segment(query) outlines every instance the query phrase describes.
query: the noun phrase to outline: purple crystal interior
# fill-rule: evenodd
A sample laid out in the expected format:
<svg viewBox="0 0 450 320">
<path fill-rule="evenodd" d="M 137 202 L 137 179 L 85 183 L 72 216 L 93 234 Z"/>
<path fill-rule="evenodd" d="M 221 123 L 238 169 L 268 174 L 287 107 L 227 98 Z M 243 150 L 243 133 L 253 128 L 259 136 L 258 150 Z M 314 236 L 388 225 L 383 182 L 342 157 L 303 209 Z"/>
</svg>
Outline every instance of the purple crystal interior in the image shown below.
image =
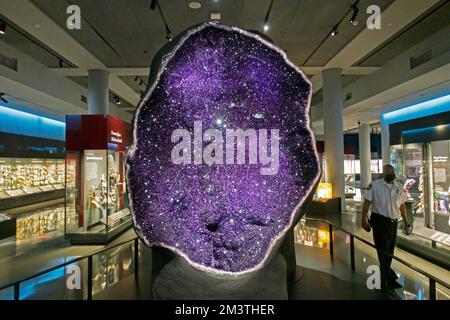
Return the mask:
<svg viewBox="0 0 450 320">
<path fill-rule="evenodd" d="M 217 272 L 241 273 L 259 268 L 267 258 L 275 242 L 286 233 L 299 209 L 318 179 L 320 172 L 314 141 L 309 125 L 308 115 L 311 86 L 302 72 L 287 60 L 282 51 L 257 36 L 239 29 L 208 22 L 189 31 L 163 63 L 155 83 L 148 91 L 138 107 L 134 121 L 134 147 L 127 158 L 127 179 L 132 213 L 137 234 L 147 243 L 166 247 L 185 257 L 193 266 Z M 225 132 L 226 128 L 255 129 L 279 129 L 279 166 L 276 174 L 261 175 L 262 164 L 203 164 L 174 164 L 170 153 L 176 143 L 171 140 L 172 131 L 182 128 L 189 131 L 193 138 L 195 121 L 202 121 L 203 130 L 214 128 Z"/>
</svg>

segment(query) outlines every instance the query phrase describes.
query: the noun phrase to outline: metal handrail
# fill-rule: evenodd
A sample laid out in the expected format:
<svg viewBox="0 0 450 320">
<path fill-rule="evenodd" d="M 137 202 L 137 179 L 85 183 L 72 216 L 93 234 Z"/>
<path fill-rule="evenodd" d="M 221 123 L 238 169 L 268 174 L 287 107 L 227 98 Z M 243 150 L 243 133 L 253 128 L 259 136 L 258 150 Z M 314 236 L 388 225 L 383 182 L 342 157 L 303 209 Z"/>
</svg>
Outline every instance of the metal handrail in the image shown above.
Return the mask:
<svg viewBox="0 0 450 320">
<path fill-rule="evenodd" d="M 135 253 L 134 257 L 135 261 L 135 277 L 138 277 L 139 268 L 138 267 L 138 252 L 139 238 L 135 235 L 130 239 L 95 251 L 85 256 L 74 258 L 41 271 L 35 273 L 20 280 L 10 282 L 5 285 L 0 286 L 0 290 L 14 287 L 14 299 L 19 301 L 19 296 L 20 284 L 27 281 L 38 277 L 53 271 L 83 260 L 88 259 L 88 300 L 92 299 L 92 273 L 92 260 L 93 256 L 121 246 L 129 243 L 134 242 Z M 375 245 L 363 238 L 348 231 L 341 227 L 333 225 L 331 222 L 324 219 L 310 218 L 305 218 L 305 220 L 316 221 L 327 223 L 329 225 L 330 237 L 330 255 L 332 259 L 334 255 L 333 232 L 333 227 L 342 231 L 350 236 L 350 244 L 351 266 L 352 271 L 355 271 L 355 263 L 354 240 L 355 238 L 375 249 L 377 249 Z M 436 299 L 436 289 L 435 284 L 438 283 L 445 287 L 450 289 L 449 285 L 429 273 L 414 266 L 408 262 L 392 254 L 383 250 L 380 250 L 381 253 L 386 255 L 428 278 L 430 282 L 429 283 L 430 299 Z"/>
<path fill-rule="evenodd" d="M 323 219 L 311 218 L 304 218 L 307 220 L 319 221 L 327 223 L 333 228 L 333 227 L 342 231 L 347 234 L 368 245 L 373 248 L 378 250 L 385 255 L 401 263 L 419 273 L 425 276 L 434 280 L 438 283 L 450 289 L 450 285 L 446 283 L 425 271 L 418 268 L 414 266 L 408 262 L 388 252 L 383 250 L 377 249 L 375 245 L 369 241 L 361 237 L 346 230 L 342 227 L 338 227 L 327 221 Z M 330 242 L 332 240 L 330 234 Z"/>
<path fill-rule="evenodd" d="M 10 282 L 5 285 L 0 286 L 0 290 L 2 290 L 15 286 L 19 284 L 38 277 L 48 273 L 67 266 L 74 263 L 87 259 L 92 259 L 93 256 L 110 250 L 116 248 L 134 241 L 136 245 L 136 241 L 139 238 L 135 235 L 130 239 L 111 246 L 106 247 L 95 251 L 84 256 L 77 257 L 64 262 L 43 270 L 37 272 L 20 280 Z"/>
</svg>

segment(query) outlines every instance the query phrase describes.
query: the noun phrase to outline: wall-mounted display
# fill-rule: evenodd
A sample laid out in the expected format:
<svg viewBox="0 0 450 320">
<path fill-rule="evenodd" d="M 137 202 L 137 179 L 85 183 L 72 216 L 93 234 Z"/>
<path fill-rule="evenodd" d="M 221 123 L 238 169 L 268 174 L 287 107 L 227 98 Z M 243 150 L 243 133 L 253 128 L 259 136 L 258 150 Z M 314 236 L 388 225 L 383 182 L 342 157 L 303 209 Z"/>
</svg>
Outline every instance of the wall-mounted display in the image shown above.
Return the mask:
<svg viewBox="0 0 450 320">
<path fill-rule="evenodd" d="M 124 156 L 126 151 L 129 132 L 130 128 L 127 124 L 110 116 L 96 115 L 90 116 L 85 115 L 81 116 L 67 116 L 66 126 L 67 132 L 66 173 L 67 177 L 66 192 L 66 237 L 73 242 L 82 243 L 105 243 L 131 225 L 131 218 L 127 203 L 126 187 L 124 181 L 125 167 Z M 89 134 L 93 132 L 97 134 Z"/>
</svg>

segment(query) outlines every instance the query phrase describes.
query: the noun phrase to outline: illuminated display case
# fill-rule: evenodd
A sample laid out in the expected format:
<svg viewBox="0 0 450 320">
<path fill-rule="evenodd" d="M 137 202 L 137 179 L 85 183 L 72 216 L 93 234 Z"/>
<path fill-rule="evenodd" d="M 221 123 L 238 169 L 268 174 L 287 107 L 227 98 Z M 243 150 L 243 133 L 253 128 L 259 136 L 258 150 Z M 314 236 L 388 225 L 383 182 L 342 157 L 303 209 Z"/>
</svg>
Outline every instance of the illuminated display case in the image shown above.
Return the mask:
<svg viewBox="0 0 450 320">
<path fill-rule="evenodd" d="M 449 195 L 450 189 L 450 165 L 449 161 L 450 151 L 450 125 L 441 125 L 437 126 L 402 131 L 400 135 L 401 139 L 400 144 L 390 145 L 390 158 L 395 168 L 398 180 L 403 183 L 408 195 L 407 208 L 409 219 L 414 228 L 412 238 L 420 242 L 424 240 L 430 241 L 433 247 L 450 251 L 450 220 L 449 205 L 450 199 Z M 404 227 L 400 224 L 400 228 Z"/>
<path fill-rule="evenodd" d="M 11 209 L 28 205 L 39 203 L 64 197 L 65 177 L 64 142 L 60 141 L 18 135 L 0 132 L 0 211 L 7 212 Z"/>
<path fill-rule="evenodd" d="M 73 243 L 106 243 L 131 226 L 131 216 L 128 207 L 128 201 L 125 180 L 125 164 L 124 157 L 127 150 L 130 126 L 122 121 L 111 116 L 95 115 L 72 115 L 66 117 L 66 173 L 67 177 L 66 192 L 66 238 Z"/>
<path fill-rule="evenodd" d="M 0 199 L 3 199 L 30 194 L 64 189 L 65 179 L 65 163 L 64 159 L 38 159 L 16 158 L 0 158 Z"/>
</svg>

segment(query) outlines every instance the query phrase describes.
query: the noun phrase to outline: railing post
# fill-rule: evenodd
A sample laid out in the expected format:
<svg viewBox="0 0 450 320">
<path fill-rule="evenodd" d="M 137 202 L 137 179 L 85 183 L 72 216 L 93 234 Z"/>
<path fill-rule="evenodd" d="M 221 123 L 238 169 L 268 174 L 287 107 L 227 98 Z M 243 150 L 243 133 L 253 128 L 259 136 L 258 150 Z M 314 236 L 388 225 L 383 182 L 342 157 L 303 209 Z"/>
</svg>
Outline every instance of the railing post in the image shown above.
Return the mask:
<svg viewBox="0 0 450 320">
<path fill-rule="evenodd" d="M 330 256 L 332 260 L 334 257 L 334 252 L 333 235 L 333 228 L 332 224 L 329 224 L 329 232 L 330 244 L 329 242 Z"/>
<path fill-rule="evenodd" d="M 13 291 L 14 296 L 14 300 L 20 300 L 20 282 L 19 282 L 15 284 L 14 285 L 14 293 Z"/>
<path fill-rule="evenodd" d="M 135 278 L 137 279 L 139 275 L 139 240 L 137 237 L 134 241 L 134 266 Z"/>
<path fill-rule="evenodd" d="M 436 281 L 434 279 L 430 278 L 429 279 L 429 300 L 436 300 Z"/>
<path fill-rule="evenodd" d="M 92 280 L 93 276 L 93 258 L 91 254 L 89 257 L 88 255 L 88 273 L 87 278 L 88 276 L 87 283 L 87 300 L 92 300 L 92 296 L 93 282 Z"/>
<path fill-rule="evenodd" d="M 355 271 L 355 260 L 354 243 L 354 236 L 352 235 L 350 235 L 350 252 L 351 266 L 351 270 L 354 271 Z"/>
</svg>

